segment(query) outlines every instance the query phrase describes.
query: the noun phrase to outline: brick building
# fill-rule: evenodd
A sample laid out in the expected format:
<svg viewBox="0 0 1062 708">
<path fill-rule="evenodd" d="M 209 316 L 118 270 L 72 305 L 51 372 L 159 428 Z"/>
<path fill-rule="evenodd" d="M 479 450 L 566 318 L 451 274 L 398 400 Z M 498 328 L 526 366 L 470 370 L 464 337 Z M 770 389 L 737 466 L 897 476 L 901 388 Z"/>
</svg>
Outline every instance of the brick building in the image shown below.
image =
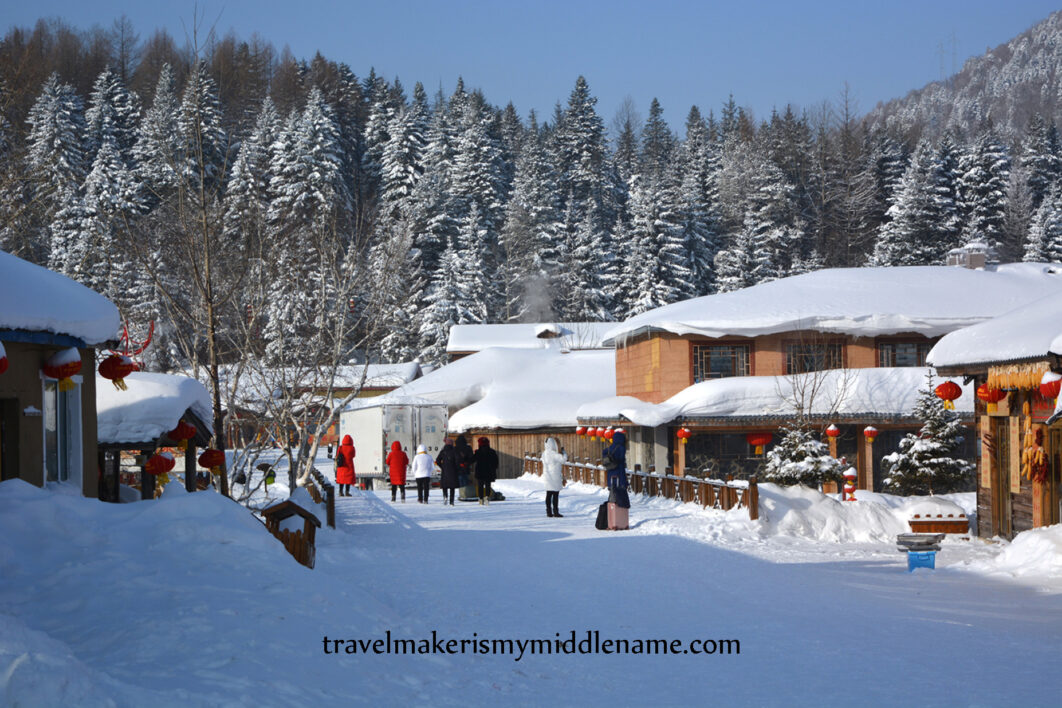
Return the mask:
<svg viewBox="0 0 1062 708">
<path fill-rule="evenodd" d="M 774 281 L 738 291 L 699 298 L 662 307 L 630 319 L 607 332 L 604 343 L 616 346 L 616 399 L 591 404 L 579 410 L 579 423 L 630 426 L 631 458 L 637 465 L 686 472 L 690 458 L 698 459 L 691 472 L 753 472 L 761 460 L 753 455 L 745 435 L 754 432 L 775 432 L 801 410 L 823 429 L 833 421 L 842 428 L 837 451 L 859 466 L 861 487 L 880 486 L 879 457 L 893 449 L 901 436 L 921 426 L 909 416 L 913 391 L 899 392 L 884 398 L 871 395 L 874 386 L 909 386 L 925 377 L 889 371 L 925 366 L 927 353 L 941 336 L 1017 308 L 1036 298 L 1062 293 L 1062 275 L 1039 264 L 1013 264 L 980 269 L 940 266 L 824 270 Z M 862 371 L 880 369 L 876 375 L 848 376 L 865 388 L 868 396 L 846 402 L 828 400 L 816 387 L 826 371 Z M 862 434 L 867 425 L 879 429 L 877 441 L 870 447 Z M 726 379 L 748 379 L 748 386 L 726 383 L 727 396 L 714 395 Z M 972 424 L 972 407 L 968 397 L 958 406 Z M 685 427 L 693 433 L 686 446 L 679 444 L 678 431 Z"/>
</svg>

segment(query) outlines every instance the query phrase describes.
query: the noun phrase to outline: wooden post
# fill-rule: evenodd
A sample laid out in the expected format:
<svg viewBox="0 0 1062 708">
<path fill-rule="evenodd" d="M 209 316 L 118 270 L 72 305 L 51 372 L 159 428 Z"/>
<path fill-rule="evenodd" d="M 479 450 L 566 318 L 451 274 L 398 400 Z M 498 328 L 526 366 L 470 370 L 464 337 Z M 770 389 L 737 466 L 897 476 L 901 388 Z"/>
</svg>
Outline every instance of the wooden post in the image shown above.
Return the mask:
<svg viewBox="0 0 1062 708">
<path fill-rule="evenodd" d="M 196 481 L 197 473 L 196 454 L 197 449 L 190 439 L 187 444 L 185 458 L 185 487 L 187 492 L 195 492 L 197 489 Z"/>
<path fill-rule="evenodd" d="M 686 465 L 685 444 L 683 439 L 676 438 L 675 449 L 676 447 L 675 462 L 675 476 L 684 476 L 685 467 Z"/>
<path fill-rule="evenodd" d="M 155 493 L 156 479 L 154 475 L 150 474 L 146 471 L 146 460 L 145 464 L 141 466 L 140 470 L 141 490 L 141 499 L 144 500 L 154 499 Z"/>
<path fill-rule="evenodd" d="M 758 485 L 757 476 L 750 477 L 748 490 L 746 494 L 746 501 L 748 508 L 750 520 L 758 520 Z"/>
</svg>

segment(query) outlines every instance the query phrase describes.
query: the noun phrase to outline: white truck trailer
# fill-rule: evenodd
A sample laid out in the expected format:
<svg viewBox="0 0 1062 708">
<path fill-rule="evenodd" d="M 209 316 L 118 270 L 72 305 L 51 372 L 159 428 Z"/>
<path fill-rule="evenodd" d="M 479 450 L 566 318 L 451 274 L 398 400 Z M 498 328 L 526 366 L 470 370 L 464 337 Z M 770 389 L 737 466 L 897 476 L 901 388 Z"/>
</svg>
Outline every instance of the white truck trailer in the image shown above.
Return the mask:
<svg viewBox="0 0 1062 708">
<path fill-rule="evenodd" d="M 356 402 L 357 407 L 342 411 L 340 418 L 339 440 L 349 434 L 352 438 L 355 449 L 355 472 L 359 482 L 371 480 L 373 489 L 390 489 L 389 474 L 385 461 L 393 441 L 397 440 L 411 460 L 415 456 L 417 446 L 423 444 L 433 459 L 443 447 L 448 419 L 447 405 L 419 399 L 408 402 L 386 402 L 375 405 L 364 400 Z M 411 474 L 407 482 L 413 485 Z"/>
</svg>

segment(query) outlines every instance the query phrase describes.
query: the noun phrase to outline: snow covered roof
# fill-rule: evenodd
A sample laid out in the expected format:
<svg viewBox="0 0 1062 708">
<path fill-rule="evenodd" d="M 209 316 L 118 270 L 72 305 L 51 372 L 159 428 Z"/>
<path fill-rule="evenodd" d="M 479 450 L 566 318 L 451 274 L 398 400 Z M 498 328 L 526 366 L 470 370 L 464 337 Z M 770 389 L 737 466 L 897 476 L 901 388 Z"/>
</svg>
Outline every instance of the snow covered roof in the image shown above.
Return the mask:
<svg viewBox="0 0 1062 708">
<path fill-rule="evenodd" d="M 452 409 L 460 409 L 449 418 L 449 430 L 459 432 L 480 428 L 532 429 L 538 427 L 575 426 L 577 409 L 586 403 L 615 393 L 615 356 L 612 350 L 562 351 L 554 348 L 540 350 L 492 348 L 460 359 L 390 393 L 372 400 L 373 406 L 397 401 L 410 396 L 446 404 Z"/>
<path fill-rule="evenodd" d="M 167 374 L 135 372 L 124 379 L 129 390 L 119 391 L 107 380 L 97 376 L 96 394 L 98 441 L 106 444 L 151 442 L 175 428 L 180 419 L 188 412 L 196 416 L 205 428 L 213 429 L 212 407 L 209 395 L 202 383 L 184 376 Z"/>
<path fill-rule="evenodd" d="M 927 362 L 938 367 L 951 367 L 1002 362 L 1046 357 L 1049 353 L 1062 354 L 1062 298 L 1057 294 L 1040 299 L 987 321 L 950 333 L 940 340 L 928 354 Z"/>
<path fill-rule="evenodd" d="M 737 291 L 701 297 L 655 309 L 632 318 L 604 333 L 607 344 L 651 330 L 711 337 L 762 335 L 789 331 L 812 330 L 868 337 L 914 331 L 932 338 L 994 317 L 1041 297 L 1062 293 L 1062 267 L 1020 262 L 983 270 L 943 266 L 827 269 L 773 281 Z"/>
<path fill-rule="evenodd" d="M 579 419 L 613 419 L 621 416 L 637 425 L 656 427 L 678 419 L 697 418 L 749 418 L 792 417 L 800 386 L 793 385 L 802 377 L 788 376 L 748 376 L 715 379 L 690 386 L 660 404 L 651 404 L 632 397 L 610 397 L 581 406 L 576 414 Z M 904 417 L 911 414 L 918 396 L 918 390 L 924 386 L 928 369 L 920 367 L 831 370 L 803 376 L 821 376 L 811 407 L 812 414 L 842 418 L 878 417 Z M 973 414 L 973 386 L 964 386 L 962 396 L 955 401 L 957 413 Z M 945 379 L 934 379 L 936 385 Z"/>
<path fill-rule="evenodd" d="M 603 335 L 615 326 L 615 322 L 585 322 L 581 323 L 544 323 L 455 325 L 450 329 L 446 352 L 452 353 L 476 352 L 492 347 L 533 349 L 565 347 L 571 349 L 596 349 L 605 348 L 602 343 Z"/>
<path fill-rule="evenodd" d="M 67 277 L 28 262 L 0 250 L 0 330 L 8 329 L 51 333 L 73 337 L 88 345 L 95 345 L 116 338 L 120 324 L 118 308 L 103 296 Z"/>
</svg>

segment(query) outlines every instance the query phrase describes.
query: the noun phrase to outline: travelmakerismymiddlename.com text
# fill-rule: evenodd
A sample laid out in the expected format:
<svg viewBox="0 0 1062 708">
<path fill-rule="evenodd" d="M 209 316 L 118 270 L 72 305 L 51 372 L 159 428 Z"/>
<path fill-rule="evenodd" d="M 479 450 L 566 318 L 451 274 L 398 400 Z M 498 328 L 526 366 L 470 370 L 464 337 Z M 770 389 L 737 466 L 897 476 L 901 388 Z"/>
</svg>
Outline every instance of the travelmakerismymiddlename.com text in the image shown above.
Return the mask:
<svg viewBox="0 0 1062 708">
<path fill-rule="evenodd" d="M 572 655 L 576 654 L 635 655 L 740 655 L 740 642 L 736 639 L 694 639 L 687 641 L 679 639 L 603 638 L 598 630 L 588 630 L 579 635 L 573 630 L 566 635 L 557 632 L 552 639 L 512 639 L 480 637 L 476 632 L 466 638 L 445 638 L 433 630 L 429 638 L 395 638 L 388 629 L 383 637 L 368 639 L 338 639 L 325 636 L 322 641 L 324 655 L 426 655 L 431 654 L 512 655 L 517 662 L 529 655 Z"/>
</svg>

